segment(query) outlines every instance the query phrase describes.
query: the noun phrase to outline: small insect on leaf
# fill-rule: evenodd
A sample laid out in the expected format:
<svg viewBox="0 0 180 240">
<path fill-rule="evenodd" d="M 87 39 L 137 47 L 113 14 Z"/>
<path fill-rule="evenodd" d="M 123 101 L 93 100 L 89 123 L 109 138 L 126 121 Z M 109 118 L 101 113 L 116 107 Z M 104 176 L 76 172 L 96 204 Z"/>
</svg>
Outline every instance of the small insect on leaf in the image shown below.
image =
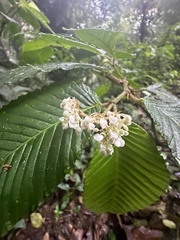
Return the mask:
<svg viewBox="0 0 180 240">
<path fill-rule="evenodd" d="M 7 172 L 9 168 L 13 167 L 12 166 L 8 164 L 4 164 L 3 166 L 4 172 Z"/>
</svg>

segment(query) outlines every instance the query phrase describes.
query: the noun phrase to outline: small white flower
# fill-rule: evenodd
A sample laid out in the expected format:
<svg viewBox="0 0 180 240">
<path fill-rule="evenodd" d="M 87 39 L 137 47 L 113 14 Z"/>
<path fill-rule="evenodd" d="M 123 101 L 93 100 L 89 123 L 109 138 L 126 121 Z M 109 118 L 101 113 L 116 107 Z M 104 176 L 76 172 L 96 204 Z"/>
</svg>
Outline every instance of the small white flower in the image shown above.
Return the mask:
<svg viewBox="0 0 180 240">
<path fill-rule="evenodd" d="M 97 133 L 94 135 L 94 139 L 98 142 L 102 141 L 104 137 L 102 134 Z"/>
<path fill-rule="evenodd" d="M 104 155 L 112 155 L 114 151 L 113 146 L 111 144 L 107 145 L 102 143 L 101 145 L 100 143 L 100 153 Z"/>
<path fill-rule="evenodd" d="M 64 121 L 64 117 L 60 117 L 59 119 L 62 123 Z"/>
<path fill-rule="evenodd" d="M 69 118 L 69 127 L 75 129 L 76 129 L 77 125 L 77 120 L 76 122 L 75 116 L 71 115 Z"/>
<path fill-rule="evenodd" d="M 118 147 L 123 147 L 125 144 L 125 142 L 121 137 L 117 139 L 116 140 L 114 143 L 115 146 Z"/>
<path fill-rule="evenodd" d="M 81 121 L 81 125 L 82 129 L 94 130 L 95 126 L 93 122 L 93 118 L 91 116 L 87 116 Z"/>
<path fill-rule="evenodd" d="M 109 117 L 113 115 L 114 114 L 110 111 L 109 111 L 105 114 Z"/>
<path fill-rule="evenodd" d="M 125 131 L 128 131 L 128 127 L 127 126 L 123 124 L 123 126 L 122 126 Z"/>
<path fill-rule="evenodd" d="M 128 126 L 131 125 L 132 119 L 133 118 L 129 115 L 125 115 L 122 121 L 124 122 L 122 123 Z"/>
<path fill-rule="evenodd" d="M 70 116 L 70 112 L 66 110 L 66 111 L 63 112 L 63 116 L 65 117 L 69 117 Z"/>
<path fill-rule="evenodd" d="M 118 132 L 113 131 L 110 129 L 109 133 L 109 137 L 113 139 L 117 139 L 118 137 Z"/>
<path fill-rule="evenodd" d="M 66 106 L 67 104 L 71 99 L 70 97 L 65 99 L 61 102 L 60 107 L 63 108 L 64 108 L 65 104 Z"/>
<path fill-rule="evenodd" d="M 114 149 L 112 145 L 109 145 L 107 149 L 107 151 L 108 155 L 112 155 L 114 151 Z"/>
<path fill-rule="evenodd" d="M 93 130 L 95 132 L 99 132 L 99 129 L 95 127 Z"/>
<path fill-rule="evenodd" d="M 119 136 L 123 136 L 124 134 L 124 133 L 123 129 L 120 129 L 118 133 Z"/>
<path fill-rule="evenodd" d="M 95 126 L 94 124 L 90 122 L 88 125 L 88 130 L 94 130 Z"/>
<path fill-rule="evenodd" d="M 104 155 L 107 155 L 107 150 L 105 145 L 104 144 L 100 144 L 100 153 Z"/>
<path fill-rule="evenodd" d="M 109 122 L 114 125 L 117 123 L 118 119 L 118 118 L 111 115 L 109 118 Z"/>
<path fill-rule="evenodd" d="M 65 110 L 63 111 L 72 112 L 72 106 L 68 105 L 65 105 L 63 109 Z"/>
<path fill-rule="evenodd" d="M 129 132 L 128 131 L 124 131 L 124 136 L 130 135 L 129 134 Z"/>
<path fill-rule="evenodd" d="M 106 128 L 107 126 L 107 120 L 103 118 L 100 118 L 100 119 L 99 123 L 102 129 Z"/>
</svg>

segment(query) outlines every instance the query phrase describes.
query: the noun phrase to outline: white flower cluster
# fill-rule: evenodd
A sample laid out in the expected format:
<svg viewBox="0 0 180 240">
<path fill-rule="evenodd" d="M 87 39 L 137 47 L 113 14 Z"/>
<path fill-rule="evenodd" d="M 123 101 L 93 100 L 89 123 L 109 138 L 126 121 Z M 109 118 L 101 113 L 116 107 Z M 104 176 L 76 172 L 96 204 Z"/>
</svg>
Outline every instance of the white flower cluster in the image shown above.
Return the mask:
<svg viewBox="0 0 180 240">
<path fill-rule="evenodd" d="M 63 129 L 72 128 L 79 132 L 83 130 L 88 130 L 94 132 L 94 138 L 100 145 L 100 152 L 104 155 L 112 155 L 114 151 L 113 146 L 120 147 L 124 147 L 125 143 L 123 136 L 127 136 L 129 134 L 128 130 L 128 126 L 130 125 L 132 120 L 131 116 L 124 114 L 117 113 L 109 111 L 104 115 L 100 113 L 94 113 L 89 116 L 81 117 L 81 115 L 85 115 L 80 109 L 78 102 L 75 98 L 71 99 L 72 98 L 64 99 L 60 105 L 63 110 L 64 108 L 63 117 L 59 118 L 62 123 Z"/>
<path fill-rule="evenodd" d="M 60 106 L 63 110 L 64 108 L 63 117 L 60 118 L 60 120 L 62 124 L 63 129 L 72 128 L 76 130 L 77 131 L 81 131 L 80 124 L 81 119 L 80 114 L 79 104 L 77 100 L 75 98 L 74 99 L 68 98 L 63 100 Z"/>
</svg>

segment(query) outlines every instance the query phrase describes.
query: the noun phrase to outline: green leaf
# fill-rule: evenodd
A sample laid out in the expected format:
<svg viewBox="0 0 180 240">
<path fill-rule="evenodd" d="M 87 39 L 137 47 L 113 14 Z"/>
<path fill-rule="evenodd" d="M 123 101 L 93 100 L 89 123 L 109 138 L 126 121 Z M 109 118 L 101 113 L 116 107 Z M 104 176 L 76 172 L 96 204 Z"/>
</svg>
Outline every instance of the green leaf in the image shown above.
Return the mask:
<svg viewBox="0 0 180 240">
<path fill-rule="evenodd" d="M 22 8 L 23 8 L 32 14 L 39 20 L 41 24 L 51 32 L 54 33 L 53 31 L 48 24 L 50 23 L 49 19 L 42 13 L 38 7 L 33 1 L 27 2 L 24 0 L 20 0 L 20 4 Z"/>
<path fill-rule="evenodd" d="M 33 14 L 25 9 L 24 8 L 20 8 L 19 10 L 18 8 L 18 13 L 25 21 L 31 25 L 32 25 L 35 30 L 39 30 L 40 28 L 40 24 L 38 20 L 37 21 L 37 17 L 36 19 Z"/>
<path fill-rule="evenodd" d="M 14 224 L 21 219 L 25 217 L 33 211 L 57 186 L 72 166 L 78 155 L 81 150 L 82 145 L 81 135 L 76 133 L 71 129 L 63 131 L 59 119 L 62 115 L 62 111 L 59 106 L 60 102 L 65 98 L 72 96 L 79 100 L 81 108 L 88 108 L 88 111 L 98 110 L 97 109 L 99 103 L 97 98 L 88 87 L 82 84 L 78 84 L 72 82 L 69 84 L 55 84 L 41 91 L 38 91 L 19 98 L 3 108 L 0 112 L 0 190 L 0 236 L 4 235 L 8 231 L 13 228 Z M 7 172 L 4 172 L 3 165 L 6 164 L 12 165 Z"/>
<path fill-rule="evenodd" d="M 32 41 L 27 42 L 23 45 L 22 50 L 23 52 L 28 51 L 32 51 L 44 48 L 49 46 L 54 47 L 64 47 L 68 49 L 74 47 L 90 51 L 91 52 L 98 54 L 101 54 L 101 52 L 97 49 L 94 47 L 76 40 L 68 38 L 66 38 L 60 35 L 46 34 L 39 34 L 39 37 Z"/>
<path fill-rule="evenodd" d="M 20 62 L 22 65 L 25 64 L 40 64 L 47 63 L 50 58 L 51 58 L 54 53 L 54 52 L 53 48 L 49 47 L 48 47 L 38 50 L 31 51 L 25 52 L 20 55 Z"/>
<path fill-rule="evenodd" d="M 8 83 L 14 83 L 18 81 L 21 81 L 34 75 L 39 72 L 50 72 L 54 70 L 60 69 L 65 70 L 70 70 L 80 68 L 84 68 L 105 70 L 106 69 L 107 71 L 107 68 L 94 65 L 94 64 L 77 63 L 69 62 L 65 63 L 61 63 L 55 62 L 56 63 L 51 62 L 51 63 L 33 65 L 23 66 L 20 67 L 12 70 L 1 73 L 0 74 L 0 86 L 1 86 Z"/>
<path fill-rule="evenodd" d="M 113 56 L 113 50 L 115 47 L 117 43 L 120 38 L 120 32 L 114 32 L 109 30 L 99 29 L 68 29 L 72 31 L 73 31 L 80 40 L 103 50 L 107 53 Z"/>
<path fill-rule="evenodd" d="M 142 128 L 135 124 L 132 124 L 129 128 L 129 135 L 125 139 L 126 145 L 122 148 L 115 148 L 115 153 L 111 156 L 104 156 L 96 152 L 85 175 L 84 200 L 85 205 L 91 210 L 99 213 L 106 212 L 118 213 L 119 214 L 144 208 L 155 202 L 164 191 L 168 184 L 169 178 L 163 158 L 158 153 L 156 146 L 151 138 Z"/>
<path fill-rule="evenodd" d="M 172 153 L 180 163 L 180 143 L 179 145 L 180 137 L 180 101 L 169 93 L 165 91 L 160 90 L 156 90 L 155 92 L 157 96 L 158 97 L 152 97 L 146 98 L 144 99 L 144 103 L 148 111 L 151 115 L 154 120 L 158 125 L 161 133 L 167 140 L 169 146 L 172 150 Z"/>
<path fill-rule="evenodd" d="M 111 84 L 109 83 L 105 83 L 107 84 L 102 84 L 98 86 L 95 90 L 95 91 L 98 96 L 99 97 L 100 97 L 106 94 L 111 86 Z"/>
</svg>

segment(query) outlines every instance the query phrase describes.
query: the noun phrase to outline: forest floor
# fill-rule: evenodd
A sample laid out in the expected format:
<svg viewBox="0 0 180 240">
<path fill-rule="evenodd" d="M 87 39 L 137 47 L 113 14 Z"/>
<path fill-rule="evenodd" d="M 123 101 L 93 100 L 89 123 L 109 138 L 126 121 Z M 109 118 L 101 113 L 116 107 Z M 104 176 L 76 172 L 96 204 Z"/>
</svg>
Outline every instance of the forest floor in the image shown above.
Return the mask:
<svg viewBox="0 0 180 240">
<path fill-rule="evenodd" d="M 122 215 L 108 214 L 96 214 L 91 212 L 83 206 L 81 193 L 76 190 L 75 191 L 72 198 L 64 198 L 66 195 L 64 190 L 58 189 L 56 193 L 49 198 L 47 203 L 37 210 L 39 214 L 35 215 L 35 221 L 31 218 L 33 217 L 23 220 L 22 228 L 14 230 L 1 240 L 86 240 L 132 240 L 179 240 L 179 231 L 178 226 L 180 226 L 180 218 L 176 215 L 180 213 L 180 196 L 176 190 L 164 196 L 155 204 L 145 209 L 135 212 Z M 62 212 L 59 207 L 62 207 L 62 203 L 66 205 Z M 176 228 L 174 229 L 173 223 L 176 223 Z M 164 223 L 162 219 L 166 219 Z"/>
</svg>

